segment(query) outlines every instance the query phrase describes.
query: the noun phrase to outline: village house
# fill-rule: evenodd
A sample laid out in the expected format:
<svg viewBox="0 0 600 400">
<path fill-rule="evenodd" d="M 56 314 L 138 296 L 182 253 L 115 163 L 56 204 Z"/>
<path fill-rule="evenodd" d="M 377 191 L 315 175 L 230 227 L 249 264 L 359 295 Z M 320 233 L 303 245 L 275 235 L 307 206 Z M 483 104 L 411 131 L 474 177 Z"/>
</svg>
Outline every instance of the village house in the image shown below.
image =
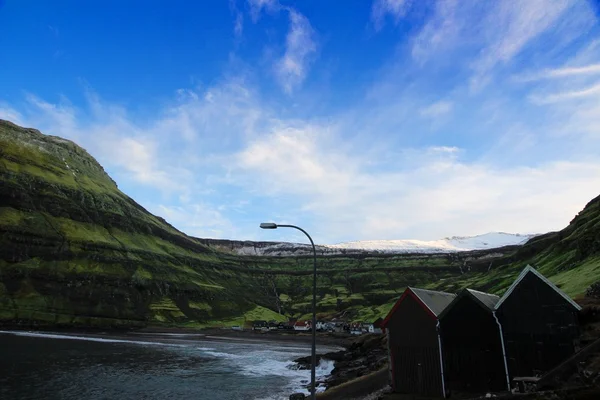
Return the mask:
<svg viewBox="0 0 600 400">
<path fill-rule="evenodd" d="M 309 321 L 296 321 L 294 324 L 294 330 L 297 331 L 310 331 L 311 329 L 311 322 Z"/>
<path fill-rule="evenodd" d="M 493 314 L 500 297 L 490 294 L 464 288 L 457 296 L 439 315 L 443 360 L 443 369 L 446 391 L 477 392 L 482 393 L 506 390 L 506 382 L 499 328 Z"/>
<path fill-rule="evenodd" d="M 441 397 L 445 395 L 444 383 L 442 373 L 440 338 L 438 330 L 438 316 L 452 301 L 457 295 L 448 293 L 408 287 L 404 292 L 383 321 L 382 326 L 387 334 L 391 385 L 394 392 L 416 394 Z"/>
<path fill-rule="evenodd" d="M 317 331 L 322 331 L 326 330 L 326 323 L 322 321 L 316 321 L 316 327 Z"/>
<path fill-rule="evenodd" d="M 334 321 L 336 322 L 332 322 L 332 328 L 333 332 L 341 333 L 345 332 L 349 330 L 349 328 L 348 324 L 344 321 Z"/>
<path fill-rule="evenodd" d="M 381 318 L 379 318 L 372 323 L 368 325 L 368 333 L 375 334 L 381 334 L 382 332 L 381 323 L 382 325 L 383 319 Z"/>
<path fill-rule="evenodd" d="M 267 321 L 257 320 L 252 323 L 252 330 L 264 330 L 268 329 L 268 325 Z"/>
<path fill-rule="evenodd" d="M 350 328 L 349 330 L 350 334 L 355 335 L 361 335 L 364 333 L 363 330 L 363 323 L 359 322 L 355 322 L 350 324 Z"/>
</svg>

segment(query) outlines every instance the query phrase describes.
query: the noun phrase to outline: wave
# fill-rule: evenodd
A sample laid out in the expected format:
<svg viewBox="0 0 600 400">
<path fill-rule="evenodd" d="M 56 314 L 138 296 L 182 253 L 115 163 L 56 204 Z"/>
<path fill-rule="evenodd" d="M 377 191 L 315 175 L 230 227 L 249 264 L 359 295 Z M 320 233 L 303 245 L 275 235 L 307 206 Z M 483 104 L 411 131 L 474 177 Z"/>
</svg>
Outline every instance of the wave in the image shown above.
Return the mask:
<svg viewBox="0 0 600 400">
<path fill-rule="evenodd" d="M 0 331 L 0 334 L 8 334 L 18 336 L 31 337 L 46 338 L 66 340 L 74 340 L 109 343 L 121 343 L 143 345 L 148 345 L 172 347 L 187 347 L 182 344 L 177 344 L 156 342 L 121 339 L 103 338 L 88 336 L 80 336 L 59 334 L 17 331 Z"/>
</svg>

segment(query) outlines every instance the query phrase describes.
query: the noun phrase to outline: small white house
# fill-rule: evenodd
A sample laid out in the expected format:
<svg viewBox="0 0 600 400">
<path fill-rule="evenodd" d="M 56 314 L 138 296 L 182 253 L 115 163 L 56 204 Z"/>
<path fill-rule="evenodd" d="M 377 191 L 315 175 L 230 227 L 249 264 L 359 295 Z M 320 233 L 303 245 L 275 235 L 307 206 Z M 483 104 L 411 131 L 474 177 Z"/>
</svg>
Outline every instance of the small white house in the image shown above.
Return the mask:
<svg viewBox="0 0 600 400">
<path fill-rule="evenodd" d="M 350 333 L 353 335 L 361 335 L 365 332 L 363 329 L 363 324 L 359 322 L 360 323 L 354 323 L 350 324 Z"/>
<path fill-rule="evenodd" d="M 368 325 L 368 332 L 372 334 L 382 334 L 382 330 L 381 325 L 383 321 L 383 319 L 382 318 L 378 318 L 377 320 L 372 323 Z"/>
<path fill-rule="evenodd" d="M 321 321 L 317 321 L 316 323 L 316 327 L 317 331 L 320 331 L 327 330 L 327 324 L 325 322 Z"/>
<path fill-rule="evenodd" d="M 310 321 L 298 321 L 294 323 L 294 330 L 297 331 L 307 331 L 311 330 L 311 325 Z"/>
</svg>

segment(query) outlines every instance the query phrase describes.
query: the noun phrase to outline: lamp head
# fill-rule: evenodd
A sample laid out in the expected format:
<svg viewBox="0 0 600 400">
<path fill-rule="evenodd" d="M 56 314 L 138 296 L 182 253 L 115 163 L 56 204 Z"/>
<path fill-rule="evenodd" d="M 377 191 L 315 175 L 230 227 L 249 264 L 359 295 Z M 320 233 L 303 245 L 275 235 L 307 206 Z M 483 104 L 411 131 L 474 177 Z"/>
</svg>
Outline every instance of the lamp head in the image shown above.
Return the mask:
<svg viewBox="0 0 600 400">
<path fill-rule="evenodd" d="M 265 229 L 277 229 L 277 224 L 273 223 L 261 223 L 260 226 L 260 228 Z"/>
</svg>

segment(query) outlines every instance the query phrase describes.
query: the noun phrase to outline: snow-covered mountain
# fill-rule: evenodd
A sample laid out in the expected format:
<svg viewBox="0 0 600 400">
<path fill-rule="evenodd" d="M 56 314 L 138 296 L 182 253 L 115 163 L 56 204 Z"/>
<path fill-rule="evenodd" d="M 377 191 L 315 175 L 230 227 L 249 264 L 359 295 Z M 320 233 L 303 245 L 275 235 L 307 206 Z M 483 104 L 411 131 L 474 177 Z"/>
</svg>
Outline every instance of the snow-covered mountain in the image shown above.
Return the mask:
<svg viewBox="0 0 600 400">
<path fill-rule="evenodd" d="M 393 240 L 359 241 L 349 242 L 326 246 L 326 247 L 336 249 L 348 249 L 372 251 L 377 251 L 389 253 L 440 253 L 491 249 L 511 245 L 522 245 L 535 235 L 512 234 L 499 232 L 490 233 L 468 237 L 464 237 L 456 236 L 432 241 L 410 240 Z"/>
<path fill-rule="evenodd" d="M 468 237 L 461 237 L 457 236 L 433 241 L 411 240 L 388 240 L 356 241 L 330 245 L 317 245 L 317 252 L 321 255 L 372 253 L 400 254 L 413 253 L 451 253 L 463 251 L 484 250 L 513 245 L 521 245 L 536 235 L 524 234 L 513 234 L 498 232 L 494 232 L 486 234 Z M 275 242 L 259 242 L 204 239 L 207 244 L 225 251 L 229 251 L 241 255 L 254 255 L 287 256 L 311 254 L 312 250 L 310 245 L 297 243 Z"/>
</svg>

